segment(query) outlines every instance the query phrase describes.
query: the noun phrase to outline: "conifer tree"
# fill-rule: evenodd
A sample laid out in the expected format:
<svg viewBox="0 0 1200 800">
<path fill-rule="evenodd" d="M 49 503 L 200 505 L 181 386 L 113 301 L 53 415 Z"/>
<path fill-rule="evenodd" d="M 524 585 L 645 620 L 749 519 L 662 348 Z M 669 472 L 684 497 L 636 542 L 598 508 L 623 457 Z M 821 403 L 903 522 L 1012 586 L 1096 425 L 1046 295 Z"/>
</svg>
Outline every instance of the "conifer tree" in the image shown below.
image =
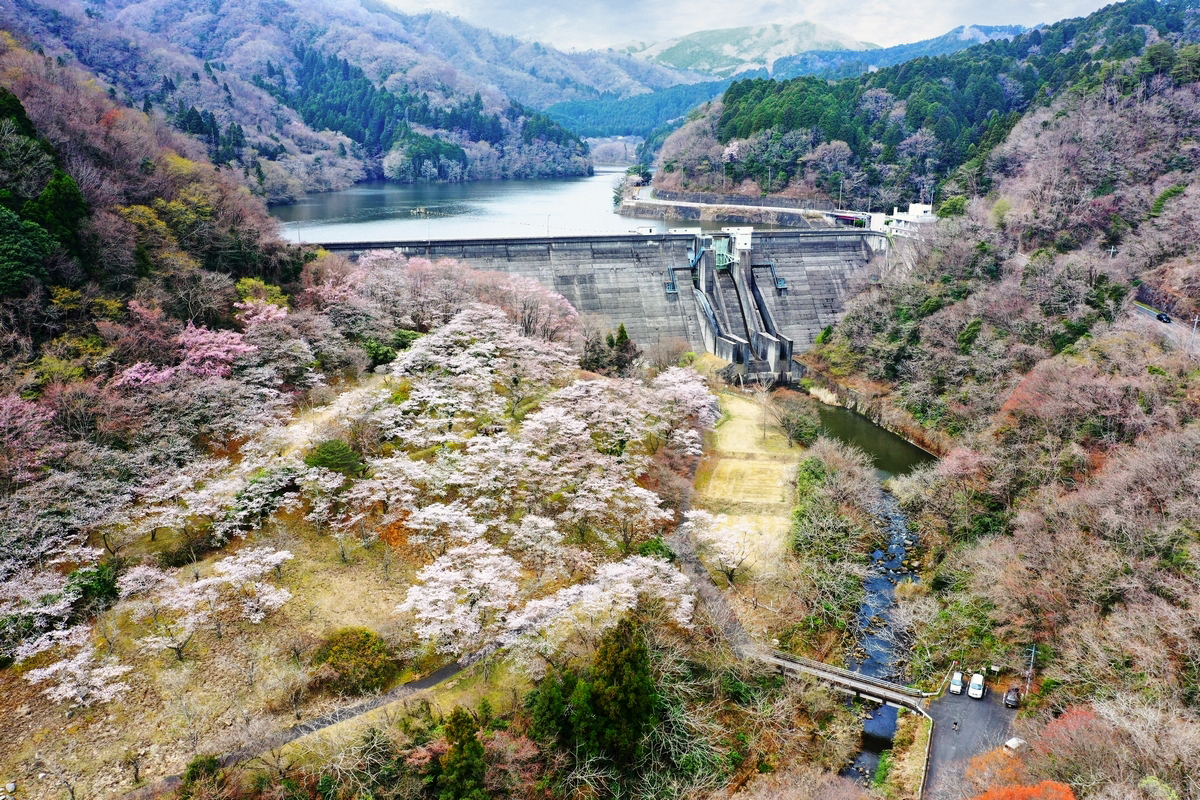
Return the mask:
<svg viewBox="0 0 1200 800">
<path fill-rule="evenodd" d="M 590 681 L 579 681 L 572 696 L 572 705 L 575 710 L 572 720 L 579 743 L 587 751 L 606 755 L 617 767 L 626 767 L 636 762 L 641 752 L 641 737 L 652 721 L 655 704 L 655 690 L 648 651 L 641 626 L 632 614 L 627 614 L 601 638 Z"/>
<path fill-rule="evenodd" d="M 439 800 L 489 800 L 484 785 L 486 768 L 483 746 L 476 737 L 477 726 L 470 714 L 460 706 L 453 711 L 446 727 L 446 735 L 450 748 L 441 760 L 442 772 L 438 779 Z"/>
</svg>

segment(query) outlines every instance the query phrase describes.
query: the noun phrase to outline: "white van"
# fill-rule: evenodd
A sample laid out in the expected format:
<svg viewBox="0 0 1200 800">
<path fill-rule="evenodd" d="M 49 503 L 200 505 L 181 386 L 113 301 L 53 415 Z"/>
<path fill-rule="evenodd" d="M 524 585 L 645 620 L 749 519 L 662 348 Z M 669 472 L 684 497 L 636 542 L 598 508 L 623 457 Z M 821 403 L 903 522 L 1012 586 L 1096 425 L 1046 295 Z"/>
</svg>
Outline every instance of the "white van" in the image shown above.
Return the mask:
<svg viewBox="0 0 1200 800">
<path fill-rule="evenodd" d="M 964 692 L 964 687 L 963 672 L 954 672 L 951 677 L 948 690 L 950 694 L 960 695 Z"/>
<path fill-rule="evenodd" d="M 975 699 L 982 699 L 985 692 L 984 676 L 978 672 L 972 675 L 967 691 L 968 696 Z"/>
</svg>

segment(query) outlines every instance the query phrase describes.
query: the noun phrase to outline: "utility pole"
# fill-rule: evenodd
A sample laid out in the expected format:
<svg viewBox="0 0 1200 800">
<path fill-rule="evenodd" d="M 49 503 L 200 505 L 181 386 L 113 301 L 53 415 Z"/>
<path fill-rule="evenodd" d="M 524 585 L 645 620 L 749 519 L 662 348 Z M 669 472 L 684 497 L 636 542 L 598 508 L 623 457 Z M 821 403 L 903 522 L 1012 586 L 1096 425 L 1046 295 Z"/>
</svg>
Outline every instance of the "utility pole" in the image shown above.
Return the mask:
<svg viewBox="0 0 1200 800">
<path fill-rule="evenodd" d="M 1194 358 L 1194 347 L 1197 327 L 1197 323 L 1200 322 L 1200 315 L 1194 315 L 1193 327 L 1188 346 L 1189 356 L 1189 360 Z"/>
<path fill-rule="evenodd" d="M 1113 258 L 1116 249 L 1115 246 L 1110 246 L 1109 251 L 1110 259 L 1110 263 Z"/>
<path fill-rule="evenodd" d="M 1028 696 L 1030 689 L 1034 666 L 1034 660 L 1036 653 L 1036 645 L 1030 647 L 1030 660 L 1027 675 L 1027 681 L 1025 695 Z"/>
</svg>

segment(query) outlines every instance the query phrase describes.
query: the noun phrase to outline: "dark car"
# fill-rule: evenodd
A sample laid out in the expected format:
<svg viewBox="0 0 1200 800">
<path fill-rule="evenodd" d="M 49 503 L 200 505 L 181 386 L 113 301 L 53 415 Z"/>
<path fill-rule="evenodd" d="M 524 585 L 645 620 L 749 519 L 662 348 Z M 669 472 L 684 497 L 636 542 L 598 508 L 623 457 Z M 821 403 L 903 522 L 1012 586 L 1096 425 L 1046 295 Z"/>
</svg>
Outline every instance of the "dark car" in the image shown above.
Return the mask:
<svg viewBox="0 0 1200 800">
<path fill-rule="evenodd" d="M 1018 686 L 1013 686 L 1004 694 L 1004 705 L 1008 708 L 1018 708 L 1020 704 L 1020 690 Z"/>
<path fill-rule="evenodd" d="M 1164 323 L 1171 323 L 1172 321 L 1170 316 L 1164 312 L 1158 312 L 1155 318 Z"/>
</svg>

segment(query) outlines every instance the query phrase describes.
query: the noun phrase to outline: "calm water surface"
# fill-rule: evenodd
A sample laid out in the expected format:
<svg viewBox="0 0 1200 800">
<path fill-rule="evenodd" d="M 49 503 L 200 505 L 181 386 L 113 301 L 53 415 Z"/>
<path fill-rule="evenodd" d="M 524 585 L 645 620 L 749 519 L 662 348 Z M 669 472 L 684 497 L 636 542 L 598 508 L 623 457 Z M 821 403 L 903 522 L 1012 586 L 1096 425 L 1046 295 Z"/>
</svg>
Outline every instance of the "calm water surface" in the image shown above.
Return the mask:
<svg viewBox="0 0 1200 800">
<path fill-rule="evenodd" d="M 624 169 L 598 167 L 593 177 L 529 181 L 488 181 L 451 184 L 404 185 L 382 181 L 366 182 L 342 191 L 309 195 L 294 204 L 275 206 L 270 211 L 280 221 L 283 236 L 293 242 L 331 242 L 551 236 L 626 233 L 642 226 L 664 232 L 668 226 L 665 221 L 618 216 L 613 210 L 613 187 Z"/>
</svg>

